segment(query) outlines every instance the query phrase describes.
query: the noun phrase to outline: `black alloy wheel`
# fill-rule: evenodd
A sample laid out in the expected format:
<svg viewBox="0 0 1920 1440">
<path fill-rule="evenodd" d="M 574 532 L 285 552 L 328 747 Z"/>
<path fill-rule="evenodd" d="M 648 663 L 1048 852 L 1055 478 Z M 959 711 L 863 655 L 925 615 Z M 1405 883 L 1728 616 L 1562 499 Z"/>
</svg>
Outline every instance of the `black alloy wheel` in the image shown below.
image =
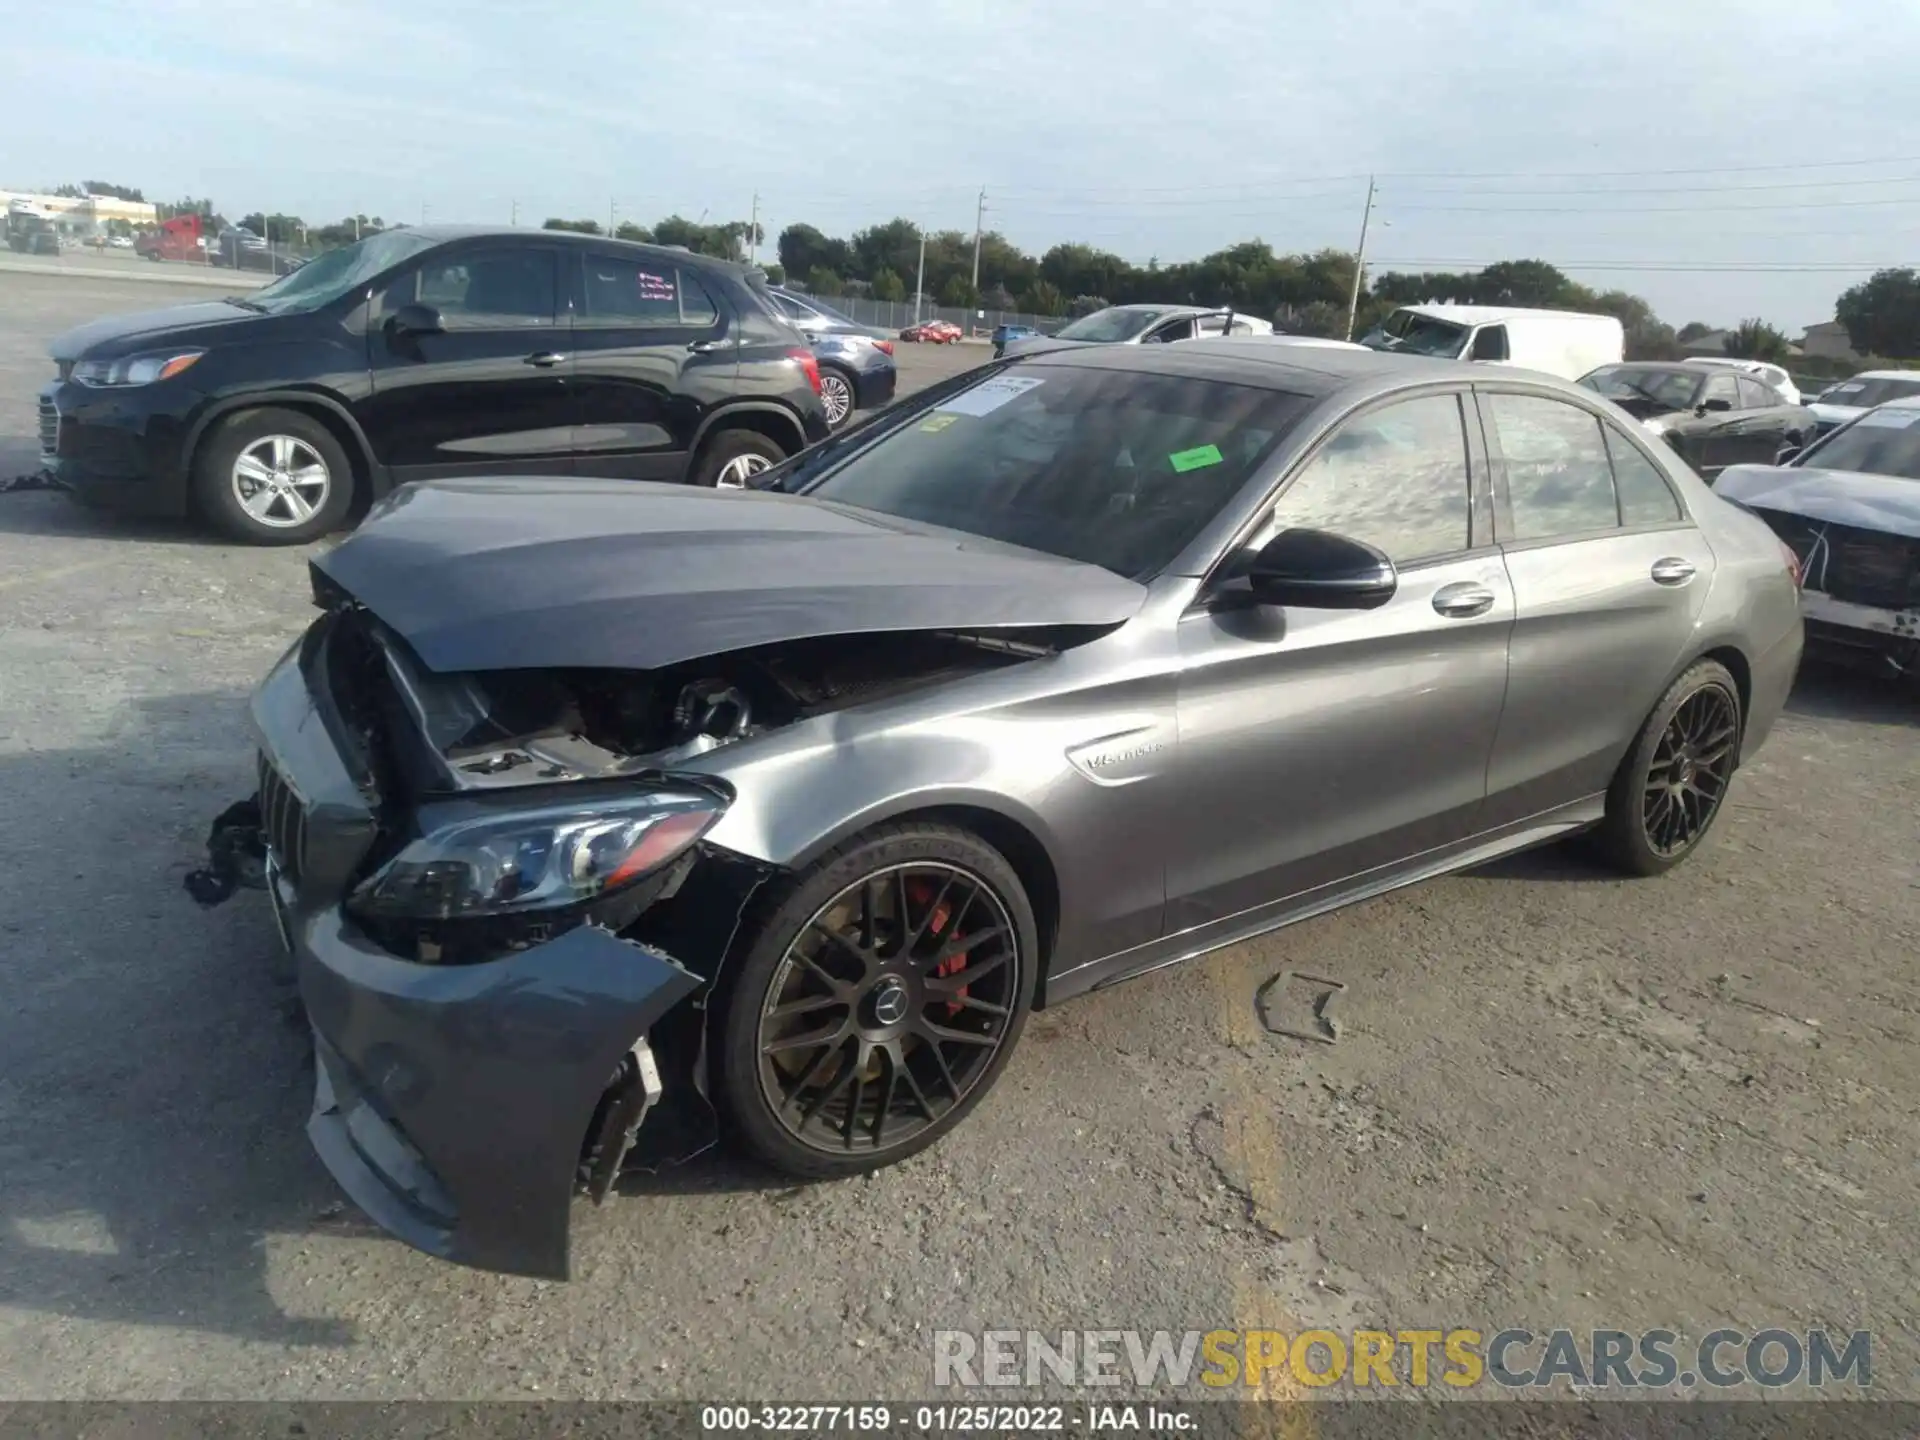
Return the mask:
<svg viewBox="0 0 1920 1440">
<path fill-rule="evenodd" d="M 742 1136 L 761 1157 L 790 1173 L 821 1177 L 867 1171 L 906 1157 L 950 1131 L 987 1092 L 1011 1053 L 1029 1007 L 1036 947 L 1033 913 L 1014 873 L 1000 854 L 966 831 L 933 825 L 885 828 L 836 852 L 807 872 L 762 926 L 723 1001 L 720 1090 Z"/>
<path fill-rule="evenodd" d="M 1649 847 L 1664 858 L 1681 855 L 1704 834 L 1723 800 L 1732 775 L 1738 731 L 1738 704 L 1734 696 L 1716 684 L 1702 687 L 1686 697 L 1667 724 L 1654 751 L 1643 789 L 1642 822 Z"/>
<path fill-rule="evenodd" d="M 1004 1042 L 1022 970 L 1011 917 L 983 881 L 951 865 L 899 865 L 851 884 L 811 918 L 788 949 L 785 965 L 767 994 L 760 1021 L 761 1085 L 773 1112 L 796 1140 L 825 1149 L 884 1151 L 913 1138 L 966 1098 Z"/>
<path fill-rule="evenodd" d="M 1738 687 L 1729 671 L 1717 662 L 1702 659 L 1676 680 L 1646 721 L 1616 774 L 1608 794 L 1606 817 L 1596 836 L 1604 856 L 1620 868 L 1637 875 L 1657 875 L 1680 863 L 1698 847 L 1718 817 L 1738 763 L 1744 721 Z"/>
</svg>

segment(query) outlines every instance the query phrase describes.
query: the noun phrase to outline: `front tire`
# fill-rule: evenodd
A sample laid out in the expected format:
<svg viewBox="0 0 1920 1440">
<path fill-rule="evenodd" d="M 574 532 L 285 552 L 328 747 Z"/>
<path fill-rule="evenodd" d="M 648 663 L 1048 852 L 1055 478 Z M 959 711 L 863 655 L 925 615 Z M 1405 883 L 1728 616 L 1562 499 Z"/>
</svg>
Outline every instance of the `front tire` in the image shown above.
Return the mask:
<svg viewBox="0 0 1920 1440">
<path fill-rule="evenodd" d="M 758 913 L 722 986 L 715 1081 L 722 1108 L 747 1150 L 779 1171 L 806 1178 L 831 1178 L 876 1170 L 919 1152 L 952 1131 L 991 1088 L 1008 1061 L 1028 1013 L 1038 957 L 1037 928 L 1029 899 L 1007 859 L 972 833 L 937 823 L 884 826 L 829 852 Z"/>
<path fill-rule="evenodd" d="M 254 545 L 290 545 L 310 542 L 335 530 L 345 519 L 353 498 L 354 480 L 349 459 L 338 441 L 321 422 L 302 412 L 274 407 L 244 410 L 219 421 L 193 459 L 192 484 L 200 510 L 215 526 L 234 539 Z"/>
<path fill-rule="evenodd" d="M 713 437 L 701 450 L 691 476 L 692 483 L 707 488 L 744 489 L 755 476 L 786 460 L 786 452 L 769 438 L 755 431 L 740 429 L 728 429 Z"/>
<path fill-rule="evenodd" d="M 1729 671 L 1717 662 L 1701 659 L 1676 680 L 1650 714 L 1609 787 L 1605 820 L 1595 834 L 1597 849 L 1610 864 L 1633 876 L 1654 876 L 1673 868 L 1697 850 L 1719 815 L 1738 760 L 1743 721 L 1738 687 Z"/>
</svg>

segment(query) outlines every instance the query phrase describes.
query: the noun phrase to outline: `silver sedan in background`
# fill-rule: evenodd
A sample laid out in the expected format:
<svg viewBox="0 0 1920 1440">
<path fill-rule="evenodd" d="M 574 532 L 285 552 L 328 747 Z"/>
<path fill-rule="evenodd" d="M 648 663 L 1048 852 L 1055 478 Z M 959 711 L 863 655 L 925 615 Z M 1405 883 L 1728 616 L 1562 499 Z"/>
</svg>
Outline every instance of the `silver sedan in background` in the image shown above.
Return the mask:
<svg viewBox="0 0 1920 1440">
<path fill-rule="evenodd" d="M 1226 339 L 1176 345 L 1081 347 L 1004 361 L 917 395 L 793 458 L 749 492 L 568 479 L 431 482 L 399 491 L 314 568 L 320 619 L 255 694 L 261 788 L 216 827 L 215 860 L 256 850 L 299 975 L 319 1059 L 312 1141 L 344 1189 L 389 1230 L 439 1256 L 528 1274 L 565 1275 L 571 1194 L 607 1195 L 623 1165 L 668 1160 L 709 1141 L 716 1117 L 755 1156 L 792 1175 L 844 1176 L 911 1156 L 957 1125 L 1001 1074 L 1028 1012 L 1346 904 L 1584 830 L 1614 866 L 1654 876 L 1695 851 L 1786 702 L 1803 646 L 1795 561 L 1763 521 L 1719 499 L 1672 453 L 1595 393 L 1539 376 L 1392 354 Z"/>
</svg>

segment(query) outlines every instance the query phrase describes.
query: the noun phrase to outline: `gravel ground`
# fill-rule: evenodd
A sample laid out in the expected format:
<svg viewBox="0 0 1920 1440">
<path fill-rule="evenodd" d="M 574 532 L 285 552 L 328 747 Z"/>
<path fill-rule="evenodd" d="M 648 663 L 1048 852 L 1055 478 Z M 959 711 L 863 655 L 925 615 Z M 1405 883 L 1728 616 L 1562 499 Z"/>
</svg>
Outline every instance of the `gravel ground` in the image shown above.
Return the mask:
<svg viewBox="0 0 1920 1440">
<path fill-rule="evenodd" d="M 929 1394 L 934 1327 L 1528 1326 L 1874 1328 L 1876 1392 L 1914 1397 L 1920 1216 L 1913 1202 L 1920 1089 L 1917 700 L 1863 679 L 1811 670 L 1761 760 L 1742 774 L 1709 850 L 1669 878 L 1626 884 L 1557 849 L 1401 893 L 1039 1015 L 988 1103 L 938 1150 L 858 1183 L 789 1189 L 715 1158 L 576 1215 L 577 1281 L 558 1286 L 462 1271 L 406 1250 L 361 1222 L 306 1148 L 311 1064 L 264 905 L 252 896 L 204 913 L 180 891 L 213 812 L 252 788 L 242 699 L 306 619 L 301 552 L 227 548 L 180 527 L 101 520 L 48 493 L 0 496 L 0 915 L 10 1002 L 0 1013 L 0 1398 L 837 1397 Z M 32 401 L 51 334 L 94 315 L 205 296 L 204 287 L 0 272 L 0 476 L 32 468 Z M 1265 1035 L 1252 1004 L 1260 982 L 1290 966 L 1344 980 L 1342 1040 L 1326 1049 Z M 909 386 L 979 361 L 982 350 L 901 348 Z"/>
</svg>

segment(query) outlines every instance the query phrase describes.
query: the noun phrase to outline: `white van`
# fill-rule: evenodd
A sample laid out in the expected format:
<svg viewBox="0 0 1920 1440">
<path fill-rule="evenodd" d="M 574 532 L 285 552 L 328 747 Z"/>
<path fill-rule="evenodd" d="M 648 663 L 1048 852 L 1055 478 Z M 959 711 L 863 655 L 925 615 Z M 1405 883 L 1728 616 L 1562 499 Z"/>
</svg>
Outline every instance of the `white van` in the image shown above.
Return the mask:
<svg viewBox="0 0 1920 1440">
<path fill-rule="evenodd" d="M 1575 380 L 1600 366 L 1624 361 L 1624 332 L 1621 322 L 1613 316 L 1553 310 L 1446 304 L 1400 306 L 1362 340 L 1372 349 L 1508 364 Z"/>
</svg>

